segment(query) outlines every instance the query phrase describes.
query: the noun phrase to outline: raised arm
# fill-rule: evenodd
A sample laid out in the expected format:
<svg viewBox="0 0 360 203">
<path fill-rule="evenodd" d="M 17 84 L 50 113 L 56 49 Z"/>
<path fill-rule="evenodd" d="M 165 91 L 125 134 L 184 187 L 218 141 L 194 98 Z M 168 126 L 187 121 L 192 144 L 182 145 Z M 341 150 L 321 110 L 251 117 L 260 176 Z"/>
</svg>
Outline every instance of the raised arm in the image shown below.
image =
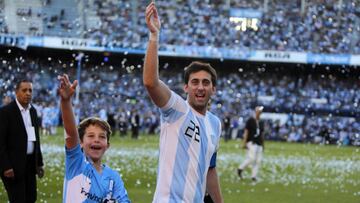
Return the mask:
<svg viewBox="0 0 360 203">
<path fill-rule="evenodd" d="M 70 83 L 68 75 L 65 74 L 61 76 L 57 76 L 60 83 L 58 91 L 61 98 L 61 108 L 63 124 L 65 129 L 66 134 L 65 139 L 65 143 L 66 147 L 70 149 L 75 147 L 79 142 L 79 138 L 74 115 L 72 106 L 71 102 L 71 98 L 74 94 L 76 89 L 77 84 L 77 80 L 76 80 L 72 83 Z"/>
<path fill-rule="evenodd" d="M 147 6 L 145 15 L 146 23 L 150 33 L 148 45 L 145 57 L 144 67 L 143 74 L 143 82 L 146 89 L 149 95 L 155 104 L 159 107 L 163 107 L 167 103 L 170 98 L 171 94 L 169 87 L 162 82 L 159 78 L 158 57 L 158 46 L 159 34 L 161 25 L 157 10 L 154 1 Z"/>
</svg>

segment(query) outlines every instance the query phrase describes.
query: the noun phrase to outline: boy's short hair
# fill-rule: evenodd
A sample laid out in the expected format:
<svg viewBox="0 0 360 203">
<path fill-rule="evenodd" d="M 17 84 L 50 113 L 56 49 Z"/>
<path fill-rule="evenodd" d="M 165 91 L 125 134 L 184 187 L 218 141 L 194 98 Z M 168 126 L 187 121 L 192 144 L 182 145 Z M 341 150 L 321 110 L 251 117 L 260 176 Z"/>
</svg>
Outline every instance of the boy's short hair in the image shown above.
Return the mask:
<svg viewBox="0 0 360 203">
<path fill-rule="evenodd" d="M 207 72 L 211 75 L 211 81 L 214 87 L 215 85 L 216 87 L 217 75 L 216 71 L 209 63 L 205 63 L 198 61 L 194 61 L 184 69 L 184 80 L 185 84 L 187 84 L 189 80 L 190 74 L 203 70 Z"/>
<path fill-rule="evenodd" d="M 78 127 L 78 131 L 79 135 L 81 141 L 83 141 L 83 138 L 87 127 L 88 127 L 91 125 L 95 125 L 99 127 L 105 131 L 106 131 L 107 140 L 108 144 L 110 140 L 110 136 L 112 133 L 111 128 L 107 121 L 105 121 L 97 117 L 89 117 L 81 121 Z"/>
</svg>

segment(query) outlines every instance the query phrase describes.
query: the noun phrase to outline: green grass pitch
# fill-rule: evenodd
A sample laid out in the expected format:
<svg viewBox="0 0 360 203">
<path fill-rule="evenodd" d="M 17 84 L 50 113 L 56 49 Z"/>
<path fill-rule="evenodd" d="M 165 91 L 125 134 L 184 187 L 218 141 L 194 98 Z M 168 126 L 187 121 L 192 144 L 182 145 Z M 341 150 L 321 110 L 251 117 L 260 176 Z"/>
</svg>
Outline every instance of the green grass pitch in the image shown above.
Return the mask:
<svg viewBox="0 0 360 203">
<path fill-rule="evenodd" d="M 360 203 L 360 147 L 331 146 L 274 142 L 267 141 L 262 166 L 259 173 L 259 180 L 256 184 L 250 181 L 250 168 L 244 172 L 244 181 L 237 178 L 236 169 L 245 157 L 245 150 L 240 149 L 241 140 L 234 140 L 226 143 L 222 141 L 218 152 L 217 167 L 223 196 L 226 203 L 255 203 L 259 202 L 294 203 L 317 203 L 339 202 L 344 203 Z M 121 174 L 132 202 L 139 203 L 150 203 L 155 189 L 157 168 L 158 140 L 158 135 L 141 135 L 139 140 L 133 140 L 129 137 L 121 138 L 116 134 L 110 141 L 111 145 L 104 158 L 104 162 Z M 57 203 L 62 202 L 62 194 L 64 163 L 64 144 L 62 131 L 58 130 L 58 135 L 41 137 L 46 172 L 44 178 L 38 181 L 38 202 Z M 1 183 L 0 188 L 0 202 L 6 202 L 8 198 Z"/>
</svg>

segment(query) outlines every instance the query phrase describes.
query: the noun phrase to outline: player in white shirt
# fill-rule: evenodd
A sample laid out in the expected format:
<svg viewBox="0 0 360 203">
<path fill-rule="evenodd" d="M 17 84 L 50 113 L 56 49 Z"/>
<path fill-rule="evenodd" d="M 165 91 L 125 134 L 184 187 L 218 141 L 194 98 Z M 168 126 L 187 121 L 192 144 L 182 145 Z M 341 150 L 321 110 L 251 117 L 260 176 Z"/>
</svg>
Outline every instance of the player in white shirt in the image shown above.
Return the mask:
<svg viewBox="0 0 360 203">
<path fill-rule="evenodd" d="M 203 202 L 205 191 L 209 193 L 215 203 L 222 203 L 223 201 L 216 169 L 216 154 L 220 137 L 221 127 L 220 120 L 214 115 L 207 111 L 208 102 L 216 90 L 216 72 L 209 64 L 198 62 L 191 63 L 185 70 L 185 78 L 184 90 L 187 94 L 187 100 L 182 99 L 180 96 L 173 92 L 159 79 L 158 66 L 158 43 L 160 27 L 161 27 L 156 7 L 154 1 L 147 6 L 145 17 L 147 25 L 150 32 L 150 37 L 144 63 L 143 81 L 148 93 L 155 105 L 159 107 L 161 111 L 160 150 L 157 181 L 156 190 L 154 195 L 153 202 L 194 202 L 196 203 Z"/>
</svg>

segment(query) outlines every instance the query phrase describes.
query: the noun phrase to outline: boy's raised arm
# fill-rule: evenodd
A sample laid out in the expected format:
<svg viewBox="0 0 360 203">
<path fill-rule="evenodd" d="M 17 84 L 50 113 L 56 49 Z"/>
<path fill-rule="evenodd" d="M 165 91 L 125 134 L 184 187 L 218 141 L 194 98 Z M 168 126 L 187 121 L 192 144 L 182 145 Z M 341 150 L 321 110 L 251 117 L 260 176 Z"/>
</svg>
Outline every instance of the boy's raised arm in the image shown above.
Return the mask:
<svg viewBox="0 0 360 203">
<path fill-rule="evenodd" d="M 75 147 L 79 142 L 79 138 L 74 115 L 72 106 L 71 101 L 71 97 L 74 95 L 78 81 L 76 79 L 72 84 L 70 81 L 68 75 L 64 74 L 64 75 L 58 77 L 59 82 L 60 82 L 58 90 L 59 94 L 61 98 L 61 106 L 62 118 L 64 127 L 66 134 L 65 139 L 65 143 L 66 147 L 70 149 Z"/>
</svg>

